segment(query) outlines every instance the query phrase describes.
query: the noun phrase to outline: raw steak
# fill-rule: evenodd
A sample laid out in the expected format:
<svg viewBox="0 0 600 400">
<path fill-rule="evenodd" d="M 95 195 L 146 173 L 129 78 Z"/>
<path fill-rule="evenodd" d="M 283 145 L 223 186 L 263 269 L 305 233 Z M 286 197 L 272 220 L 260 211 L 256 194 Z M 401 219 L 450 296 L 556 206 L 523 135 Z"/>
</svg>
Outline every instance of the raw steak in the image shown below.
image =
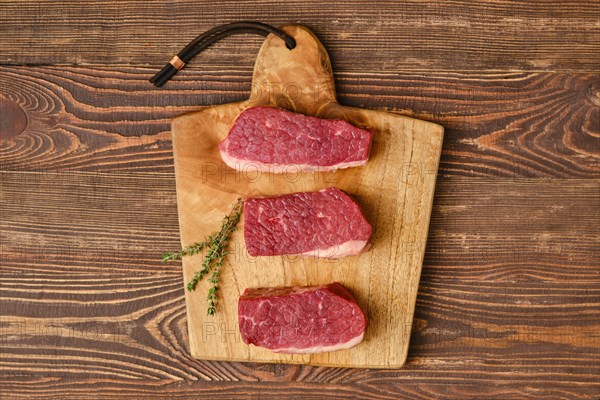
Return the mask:
<svg viewBox="0 0 600 400">
<path fill-rule="evenodd" d="M 350 292 L 337 282 L 331 284 L 318 286 L 246 289 L 240 298 L 238 304 L 239 326 L 242 338 L 245 343 L 267 348 L 280 353 L 317 353 L 350 348 L 362 341 L 366 327 L 366 318 Z"/>
<path fill-rule="evenodd" d="M 372 232 L 372 227 L 363 216 L 359 207 L 349 196 L 339 189 L 333 187 L 314 192 L 302 192 L 273 197 L 246 199 L 244 206 L 244 235 L 247 249 L 250 256 L 301 255 L 329 258 L 337 258 L 360 253 L 366 246 Z"/>
<path fill-rule="evenodd" d="M 239 115 L 227 137 L 218 145 L 223 161 L 231 168 L 242 171 L 260 171 L 277 173 L 313 170 L 324 171 L 363 165 L 368 161 L 372 136 L 372 132 L 358 128 L 342 120 L 328 120 L 303 115 L 276 108 L 266 107 L 253 107 L 245 110 Z"/>
</svg>

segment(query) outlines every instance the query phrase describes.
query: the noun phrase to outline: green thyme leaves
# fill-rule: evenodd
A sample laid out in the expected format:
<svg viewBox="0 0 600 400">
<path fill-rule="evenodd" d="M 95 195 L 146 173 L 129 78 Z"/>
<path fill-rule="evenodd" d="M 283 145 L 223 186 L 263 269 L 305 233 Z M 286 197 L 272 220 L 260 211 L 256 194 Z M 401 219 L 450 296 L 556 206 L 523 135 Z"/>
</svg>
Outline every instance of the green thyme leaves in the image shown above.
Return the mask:
<svg viewBox="0 0 600 400">
<path fill-rule="evenodd" d="M 243 199 L 239 197 L 233 206 L 229 214 L 225 216 L 222 222 L 220 230 L 208 236 L 204 241 L 195 243 L 186 247 L 179 251 L 166 253 L 162 257 L 162 261 L 167 262 L 181 259 L 185 256 L 195 255 L 206 249 L 206 253 L 202 262 L 201 267 L 195 274 L 192 280 L 187 284 L 187 288 L 190 292 L 194 290 L 199 282 L 210 273 L 209 281 L 211 285 L 206 298 L 208 303 L 207 315 L 215 315 L 220 279 L 220 270 L 226 257 L 228 244 L 231 234 L 235 231 L 241 215 L 243 203 Z"/>
</svg>

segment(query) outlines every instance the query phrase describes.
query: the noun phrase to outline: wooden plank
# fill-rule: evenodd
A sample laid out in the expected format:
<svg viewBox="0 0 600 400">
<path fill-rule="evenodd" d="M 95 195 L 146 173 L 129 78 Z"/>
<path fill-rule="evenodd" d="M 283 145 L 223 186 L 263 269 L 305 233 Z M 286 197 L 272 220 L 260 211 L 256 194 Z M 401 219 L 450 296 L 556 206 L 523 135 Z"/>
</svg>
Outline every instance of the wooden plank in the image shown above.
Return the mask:
<svg viewBox="0 0 600 400">
<path fill-rule="evenodd" d="M 197 358 L 206 360 L 280 362 L 360 368 L 400 368 L 405 362 L 429 223 L 437 170 L 443 139 L 443 128 L 435 124 L 390 113 L 341 106 L 336 101 L 332 71 L 327 52 L 311 31 L 299 26 L 284 26 L 284 30 L 296 39 L 298 50 L 290 51 L 278 37 L 270 36 L 261 48 L 255 67 L 251 94 L 246 101 L 216 106 L 178 117 L 173 122 L 172 129 L 181 241 L 183 246 L 201 241 L 215 230 L 238 197 L 271 196 L 289 193 L 315 191 L 334 186 L 346 192 L 359 202 L 366 217 L 373 227 L 373 249 L 358 256 L 335 259 L 291 256 L 277 257 L 249 257 L 243 237 L 245 218 L 229 242 L 229 254 L 220 272 L 222 283 L 219 287 L 218 315 L 206 316 L 206 294 L 211 284 L 207 278 L 199 282 L 194 292 L 186 294 L 191 353 Z M 217 143 L 225 138 L 241 111 L 254 106 L 279 106 L 308 115 L 324 118 L 342 118 L 356 126 L 365 126 L 373 131 L 371 154 L 366 166 L 325 173 L 270 174 L 231 170 L 222 162 Z M 242 342 L 237 319 L 238 297 L 248 288 L 322 285 L 338 282 L 351 291 L 367 316 L 368 326 L 364 341 L 355 348 L 319 354 L 280 354 Z M 202 255 L 183 259 L 184 281 L 191 281 L 202 262 Z M 404 162 L 421 166 L 426 174 L 405 174 L 400 166 Z M 283 87 L 311 88 L 291 96 Z M 402 252 L 401 246 L 409 242 L 417 251 L 410 253 Z M 268 85 L 273 88 L 267 93 L 262 89 Z"/>
<path fill-rule="evenodd" d="M 488 398 L 547 398 L 563 392 L 574 398 L 593 398 L 598 391 L 600 344 L 597 334 L 600 315 L 599 229 L 595 223 L 600 217 L 600 187 L 596 180 L 552 179 L 505 179 L 442 177 L 438 180 L 426 260 L 420 285 L 408 363 L 402 371 L 355 370 L 239 363 L 197 362 L 189 354 L 180 266 L 159 264 L 160 252 L 178 246 L 178 231 L 174 203 L 174 177 L 170 174 L 67 172 L 1 172 L 1 238 L 0 299 L 2 303 L 0 369 L 4 389 L 16 396 L 41 396 L 46 391 L 64 397 L 86 390 L 90 393 L 153 390 L 170 397 L 194 391 L 211 395 L 220 388 L 224 395 L 261 393 L 267 388 L 232 381 L 277 381 L 322 395 L 311 383 L 327 383 L 333 394 L 341 385 L 340 398 L 359 395 L 398 398 L 435 398 L 451 384 L 467 398 L 487 393 Z M 167 382 L 181 379 L 218 380 L 215 385 Z M 133 382 L 133 378 L 143 378 L 143 384 Z M 274 390 L 284 390 L 284 386 L 273 385 Z"/>
<path fill-rule="evenodd" d="M 96 399 L 120 399 L 126 396 L 160 397 L 161 399 L 204 398 L 229 400 L 233 398 L 241 400 L 296 398 L 317 400 L 325 398 L 335 400 L 345 399 L 410 400 L 465 399 L 486 400 L 538 399 L 543 400 L 559 398 L 578 399 L 597 399 L 598 386 L 594 384 L 582 386 L 571 382 L 561 383 L 560 387 L 535 380 L 516 384 L 507 380 L 503 382 L 465 381 L 450 384 L 444 383 L 425 386 L 423 380 L 413 376 L 408 380 L 400 376 L 366 381 L 368 382 L 343 381 L 333 384 L 326 384 L 311 382 L 237 382 L 233 381 L 215 382 L 202 382 L 153 380 L 149 381 L 131 380 L 112 381 L 94 380 L 59 380 L 38 378 L 26 379 L 12 379 L 4 384 L 12 399 L 22 399 L 33 400 L 51 398 L 77 398 L 85 396 L 92 396 Z M 296 379 L 295 373 L 304 372 L 293 367 L 287 378 Z M 274 370 L 261 376 L 277 376 Z"/>
<path fill-rule="evenodd" d="M 217 25 L 243 19 L 260 21 L 276 25 L 291 23 L 305 24 L 318 35 L 330 52 L 337 70 L 373 71 L 417 69 L 462 71 L 468 69 L 575 71 L 598 72 L 600 68 L 599 52 L 600 10 L 597 3 L 581 0 L 554 2 L 538 2 L 494 0 L 475 2 L 460 0 L 450 4 L 442 1 L 367 2 L 357 1 L 334 1 L 314 6 L 303 1 L 245 2 L 242 8 L 237 1 L 229 0 L 212 3 L 176 0 L 167 3 L 157 0 L 146 1 L 142 4 L 136 1 L 100 1 L 92 4 L 76 1 L 3 1 L 0 16 L 0 64 L 146 64 L 156 66 L 163 64 L 194 37 Z M 202 59 L 193 63 L 199 65 L 252 65 L 262 38 L 255 36 L 246 36 L 224 41 L 202 55 Z"/>
<path fill-rule="evenodd" d="M 480 72 L 476 73 L 431 72 L 422 70 L 403 73 L 391 72 L 369 73 L 343 72 L 335 73 L 339 103 L 356 107 L 391 111 L 442 124 L 446 131 L 439 174 L 446 176 L 533 178 L 598 178 L 600 146 L 597 138 L 600 133 L 600 79 L 597 74 L 527 73 Z M 0 107 L 4 116 L 10 115 L 15 124 L 26 118 L 27 126 L 0 124 L 0 169 L 9 170 L 52 171 L 56 170 L 173 172 L 173 162 L 168 122 L 175 116 L 211 105 L 243 100 L 250 95 L 251 67 L 214 67 L 185 69 L 162 89 L 156 89 L 146 81 L 156 70 L 142 67 L 0 67 Z"/>
<path fill-rule="evenodd" d="M 17 274 L 27 271 L 49 277 L 59 274 L 141 274 L 164 274 L 180 277 L 180 267 L 173 264 L 160 264 L 160 253 L 180 246 L 176 204 L 175 179 L 173 174 L 68 172 L 2 172 L 2 269 Z M 546 282 L 592 283 L 600 279 L 597 263 L 598 216 L 599 184 L 594 180 L 503 179 L 440 177 L 437 183 L 423 274 L 432 279 L 449 274 L 471 281 L 501 282 L 509 279 Z"/>
</svg>

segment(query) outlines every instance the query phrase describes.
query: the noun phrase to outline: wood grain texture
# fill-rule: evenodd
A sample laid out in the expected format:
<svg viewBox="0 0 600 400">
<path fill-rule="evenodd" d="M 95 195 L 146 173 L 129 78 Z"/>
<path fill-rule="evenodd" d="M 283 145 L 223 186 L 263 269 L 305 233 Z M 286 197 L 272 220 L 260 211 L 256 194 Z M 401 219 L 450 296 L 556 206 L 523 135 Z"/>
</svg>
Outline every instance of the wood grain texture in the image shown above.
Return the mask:
<svg viewBox="0 0 600 400">
<path fill-rule="evenodd" d="M 522 178 L 597 178 L 600 165 L 600 76 L 595 74 L 485 72 L 476 74 L 422 71 L 368 73 L 335 72 L 339 103 L 350 106 L 390 111 L 441 124 L 446 132 L 439 173 L 443 176 L 476 176 Z M 244 100 L 250 96 L 252 69 L 248 67 L 213 67 L 200 69 L 186 68 L 162 89 L 156 89 L 146 81 L 156 69 L 129 67 L 0 67 L 0 97 L 19 106 L 1 108 L 4 115 L 25 112 L 28 125 L 23 132 L 2 134 L 0 145 L 0 167 L 5 170 L 54 171 L 96 171 L 173 172 L 173 162 L 169 122 L 172 117 L 208 106 Z"/>
<path fill-rule="evenodd" d="M 294 398 L 299 399 L 319 400 L 324 398 L 336 400 L 341 399 L 409 399 L 414 400 L 439 399 L 458 400 L 472 398 L 486 400 L 543 399 L 593 399 L 598 392 L 594 388 L 571 383 L 563 383 L 560 389 L 549 387 L 542 382 L 535 381 L 519 384 L 500 383 L 492 384 L 482 382 L 427 385 L 418 379 L 407 380 L 395 379 L 371 381 L 366 383 L 355 382 L 338 384 L 303 383 L 291 382 L 282 383 L 268 382 L 204 382 L 200 385 L 186 381 L 149 381 L 145 384 L 135 381 L 69 380 L 59 381 L 51 379 L 34 379 L 12 380 L 5 385 L 13 395 L 10 399 L 46 399 L 57 395 L 75 399 L 91 395 L 98 399 L 121 399 L 126 395 L 143 396 L 148 398 L 175 399 L 204 398 L 229 400 L 233 398 L 242 400 Z"/>
<path fill-rule="evenodd" d="M 238 197 L 274 196 L 289 193 L 315 191 L 334 186 L 346 192 L 359 202 L 366 219 L 373 226 L 372 249 L 358 256 L 333 259 L 294 256 L 270 257 L 250 257 L 242 237 L 245 220 L 242 215 L 238 231 L 232 235 L 226 260 L 220 272 L 218 315 L 206 316 L 206 293 L 211 285 L 207 278 L 199 282 L 194 292 L 186 294 L 187 311 L 191 353 L 197 359 L 286 363 L 359 368 L 400 368 L 406 360 L 435 184 L 443 137 L 443 128 L 436 124 L 385 112 L 347 107 L 337 104 L 331 66 L 327 52 L 311 31 L 299 25 L 289 25 L 281 28 L 296 40 L 296 48 L 290 51 L 278 37 L 269 35 L 260 49 L 253 74 L 251 95 L 246 101 L 215 106 L 177 117 L 173 120 L 172 129 L 180 229 L 182 247 L 201 241 L 215 230 Z M 341 119 L 374 131 L 369 160 L 366 166 L 320 173 L 310 172 L 271 174 L 245 170 L 236 171 L 223 164 L 218 147 L 242 111 L 254 106 L 276 106 L 307 115 L 332 119 Z M 363 342 L 351 349 L 317 354 L 280 354 L 243 343 L 238 325 L 238 298 L 248 288 L 322 285 L 337 282 L 350 290 L 367 316 L 368 325 Z M 188 283 L 200 267 L 204 254 L 183 259 L 184 279 Z M 420 167 L 420 174 L 403 173 L 402 164 Z M 409 245 L 415 249 L 411 253 L 403 250 Z M 273 88 L 265 94 L 264 87 Z"/>
<path fill-rule="evenodd" d="M 597 399 L 600 395 L 599 293 L 600 125 L 600 6 L 584 0 L 445 2 L 434 1 L 380 2 L 252 2 L 130 1 L 26 1 L 0 2 L 0 252 L 0 395 L 1 399 L 151 398 L 217 398 L 528 399 Z M 172 117 L 213 105 L 245 100 L 250 93 L 253 62 L 263 38 L 245 35 L 226 39 L 201 55 L 161 91 L 145 81 L 192 37 L 220 23 L 253 18 L 277 25 L 293 22 L 305 24 L 318 34 L 332 56 L 338 99 L 343 105 L 396 112 L 444 125 L 446 132 L 407 365 L 399 371 L 195 361 L 189 353 L 180 266 L 159 264 L 160 252 L 179 246 L 169 121 Z"/>
<path fill-rule="evenodd" d="M 179 247 L 179 229 L 177 223 L 175 180 L 173 174 L 140 174 L 77 172 L 2 172 L 2 270 L 17 275 L 27 270 L 42 274 L 76 274 L 83 268 L 90 274 L 121 274 L 126 276 L 151 273 L 180 276 L 180 267 L 173 264 L 160 264 L 160 255 L 163 251 Z M 425 259 L 424 275 L 450 274 L 473 281 L 498 280 L 586 283 L 593 284 L 600 276 L 597 266 L 598 210 L 599 182 L 585 180 L 531 179 L 443 178 L 438 180 Z"/>
<path fill-rule="evenodd" d="M 185 320 L 184 289 L 180 266 L 159 264 L 160 252 L 178 246 L 177 216 L 174 205 L 175 190 L 173 174 L 66 172 L 2 172 L 0 299 L 2 303 L 0 369 L 3 389 L 17 398 L 53 396 L 77 398 L 87 392 L 114 398 L 120 393 L 156 393 L 168 398 L 204 394 L 221 398 L 236 396 L 249 398 L 268 389 L 272 399 L 285 393 L 305 393 L 307 398 L 325 395 L 330 390 L 341 399 L 360 395 L 366 398 L 594 398 L 598 392 L 600 308 L 598 230 L 600 186 L 596 181 L 565 179 L 532 179 L 443 178 L 438 180 L 426 257 L 421 280 L 408 363 L 402 371 L 385 371 L 241 363 L 199 362 L 190 356 Z M 213 383 L 190 382 L 197 380 L 221 381 Z"/>
<path fill-rule="evenodd" d="M 318 35 L 330 52 L 337 70 L 377 71 L 414 68 L 434 70 L 479 70 L 483 69 L 514 70 L 599 72 L 600 68 L 598 53 L 600 8 L 593 2 L 582 0 L 531 2 L 499 0 L 482 2 L 460 1 L 410 1 L 396 2 L 374 1 L 334 1 L 316 5 L 301 0 L 264 2 L 257 0 L 242 3 L 232 0 L 215 2 L 163 1 L 96 1 L 92 4 L 76 1 L 3 1 L 0 16 L 0 64 L 147 64 L 155 66 L 163 65 L 195 36 L 217 25 L 241 19 L 256 20 L 276 25 L 299 23 L 307 26 Z M 254 35 L 224 41 L 192 63 L 204 66 L 224 62 L 228 65 L 251 65 L 262 39 Z"/>
</svg>

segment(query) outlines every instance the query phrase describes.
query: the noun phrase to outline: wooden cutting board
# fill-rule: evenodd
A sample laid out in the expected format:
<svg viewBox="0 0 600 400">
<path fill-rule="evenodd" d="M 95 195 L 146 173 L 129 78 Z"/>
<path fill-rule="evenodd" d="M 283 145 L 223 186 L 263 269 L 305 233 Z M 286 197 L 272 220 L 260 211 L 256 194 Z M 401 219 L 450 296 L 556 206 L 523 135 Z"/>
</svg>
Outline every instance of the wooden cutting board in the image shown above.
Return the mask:
<svg viewBox="0 0 600 400">
<path fill-rule="evenodd" d="M 172 125 L 181 243 L 187 245 L 202 239 L 219 228 L 222 219 L 239 196 L 262 196 L 314 190 L 335 186 L 347 192 L 360 204 L 366 217 L 374 227 L 371 250 L 361 255 L 334 260 L 296 257 L 249 257 L 243 239 L 243 218 L 230 243 L 230 254 L 222 270 L 221 299 L 215 316 L 206 316 L 208 282 L 201 282 L 193 293 L 186 292 L 187 312 L 191 355 L 200 359 L 213 360 L 294 363 L 341 367 L 395 368 L 402 366 L 406 359 L 419 280 L 424 253 L 444 129 L 436 124 L 390 113 L 341 106 L 336 101 L 333 76 L 328 54 L 316 37 L 306 28 L 294 25 L 281 28 L 296 39 L 297 47 L 290 51 L 279 38 L 269 34 L 256 59 L 250 99 L 242 102 L 215 106 L 175 118 Z M 242 109 L 259 105 L 277 106 L 308 115 L 346 120 L 355 125 L 373 128 L 375 133 L 371 156 L 367 166 L 334 172 L 274 174 L 233 171 L 221 161 L 217 145 L 226 135 Z M 369 320 L 364 342 L 349 350 L 310 355 L 286 355 L 244 344 L 238 330 L 237 299 L 247 287 L 325 284 L 337 280 L 352 291 Z M 201 255 L 183 260 L 184 282 L 190 281 L 201 262 Z"/>
</svg>

